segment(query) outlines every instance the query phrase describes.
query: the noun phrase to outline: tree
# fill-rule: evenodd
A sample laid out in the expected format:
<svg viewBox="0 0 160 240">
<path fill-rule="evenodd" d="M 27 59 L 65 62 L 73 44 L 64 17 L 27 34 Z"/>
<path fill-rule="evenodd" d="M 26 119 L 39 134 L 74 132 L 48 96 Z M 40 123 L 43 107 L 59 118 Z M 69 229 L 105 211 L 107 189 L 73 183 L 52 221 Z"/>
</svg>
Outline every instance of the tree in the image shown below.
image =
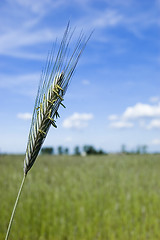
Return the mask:
<svg viewBox="0 0 160 240">
<path fill-rule="evenodd" d="M 80 155 L 80 150 L 79 146 L 76 146 L 74 149 L 74 154 L 76 155 Z"/>
<path fill-rule="evenodd" d="M 141 148 L 141 150 L 142 154 L 146 154 L 147 152 L 148 145 L 147 147 L 147 145 L 143 145 Z"/>
<path fill-rule="evenodd" d="M 65 148 L 63 152 L 64 152 L 65 155 L 68 155 L 69 153 L 69 148 Z"/>
<path fill-rule="evenodd" d="M 53 147 L 44 147 L 41 149 L 41 153 L 44 154 L 49 154 L 50 155 L 54 153 L 54 151 Z"/>
<path fill-rule="evenodd" d="M 148 146 L 146 145 L 140 145 L 142 146 L 138 146 L 137 149 L 136 153 L 139 154 L 146 154 L 147 152 L 147 150 Z"/>
<path fill-rule="evenodd" d="M 126 147 L 124 143 L 121 147 L 121 151 L 122 153 L 126 153 L 127 151 L 126 152 Z"/>
<path fill-rule="evenodd" d="M 140 154 L 141 152 L 141 146 L 137 146 L 136 154 Z"/>
<path fill-rule="evenodd" d="M 61 146 L 59 146 L 57 150 L 58 150 L 58 154 L 61 155 L 63 154 L 63 147 Z"/>
<path fill-rule="evenodd" d="M 101 155 L 106 154 L 102 149 L 101 149 L 97 151 L 97 154 Z"/>
<path fill-rule="evenodd" d="M 83 151 L 88 155 L 97 154 L 97 152 L 95 148 L 93 146 L 89 145 L 85 145 L 83 148 Z"/>
</svg>

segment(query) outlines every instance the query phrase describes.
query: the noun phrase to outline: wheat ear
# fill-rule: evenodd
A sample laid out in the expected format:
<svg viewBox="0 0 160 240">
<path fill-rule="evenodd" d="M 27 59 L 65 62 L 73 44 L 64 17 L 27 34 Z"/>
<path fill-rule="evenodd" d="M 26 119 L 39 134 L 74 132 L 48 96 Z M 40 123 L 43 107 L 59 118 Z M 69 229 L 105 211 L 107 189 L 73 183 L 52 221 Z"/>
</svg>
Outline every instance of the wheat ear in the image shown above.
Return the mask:
<svg viewBox="0 0 160 240">
<path fill-rule="evenodd" d="M 46 65 L 41 77 L 38 89 L 37 95 L 33 112 L 32 120 L 29 134 L 24 163 L 24 175 L 17 197 L 12 213 L 8 227 L 6 236 L 4 240 L 8 240 L 9 235 L 18 202 L 22 189 L 24 182 L 28 172 L 33 165 L 36 159 L 50 127 L 52 124 L 56 129 L 56 123 L 55 119 L 59 117 L 58 110 L 60 105 L 64 106 L 62 102 L 66 91 L 79 59 L 92 33 L 90 35 L 87 39 L 82 32 L 81 32 L 74 48 L 71 55 L 69 49 L 70 44 L 74 31 L 75 30 L 71 31 L 69 24 L 68 24 L 63 36 L 63 37 L 55 58 L 56 44 L 53 47 L 47 59 Z"/>
</svg>

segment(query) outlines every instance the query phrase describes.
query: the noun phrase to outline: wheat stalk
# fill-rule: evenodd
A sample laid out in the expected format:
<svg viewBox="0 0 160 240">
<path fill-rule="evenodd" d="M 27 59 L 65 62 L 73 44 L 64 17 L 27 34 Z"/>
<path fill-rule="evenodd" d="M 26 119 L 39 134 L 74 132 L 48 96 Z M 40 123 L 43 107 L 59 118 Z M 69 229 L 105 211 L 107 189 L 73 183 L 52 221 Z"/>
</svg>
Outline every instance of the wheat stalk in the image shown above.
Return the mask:
<svg viewBox="0 0 160 240">
<path fill-rule="evenodd" d="M 90 35 L 87 39 L 82 32 L 80 34 L 72 54 L 70 54 L 69 47 L 71 39 L 75 30 L 71 31 L 69 24 L 68 24 L 63 36 L 61 43 L 57 52 L 56 58 L 54 59 L 55 55 L 56 45 L 54 45 L 47 59 L 46 65 L 41 77 L 39 84 L 38 91 L 33 112 L 32 120 L 30 129 L 24 162 L 24 175 L 17 197 L 12 213 L 8 227 L 6 235 L 5 240 L 9 240 L 8 239 L 14 216 L 20 195 L 28 172 L 33 165 L 36 159 L 50 127 L 52 124 L 56 129 L 56 123 L 55 119 L 59 117 L 58 110 L 60 105 L 64 106 L 62 102 L 66 91 L 74 72 L 79 59 L 92 33 Z"/>
</svg>

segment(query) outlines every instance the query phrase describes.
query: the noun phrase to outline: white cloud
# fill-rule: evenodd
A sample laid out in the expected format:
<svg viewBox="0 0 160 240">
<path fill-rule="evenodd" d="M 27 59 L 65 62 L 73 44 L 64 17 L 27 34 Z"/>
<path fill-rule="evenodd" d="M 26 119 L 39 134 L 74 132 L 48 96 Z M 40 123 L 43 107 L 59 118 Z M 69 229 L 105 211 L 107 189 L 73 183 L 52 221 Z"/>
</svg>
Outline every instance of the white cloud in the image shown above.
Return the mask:
<svg viewBox="0 0 160 240">
<path fill-rule="evenodd" d="M 124 121 L 115 121 L 117 122 L 112 122 L 109 126 L 112 128 L 122 129 L 127 128 L 131 128 L 135 125 L 133 123 Z"/>
<path fill-rule="evenodd" d="M 151 101 L 149 102 L 156 103 L 160 101 L 160 97 L 156 96 L 151 97 L 149 100 Z"/>
<path fill-rule="evenodd" d="M 149 117 L 156 117 L 160 116 L 160 105 L 152 105 L 140 103 L 137 103 L 135 106 L 129 107 L 126 109 L 122 116 L 125 119 L 135 119 Z"/>
<path fill-rule="evenodd" d="M 63 30 L 59 28 L 53 30 L 52 26 L 47 25 L 47 27 L 41 23 L 44 21 L 43 16 L 47 15 L 57 8 L 60 8 L 63 4 L 65 0 L 54 0 L 56 1 L 48 0 L 44 1 L 44 0 L 35 1 L 29 0 L 8 0 L 0 9 L 0 26 L 1 30 L 0 37 L 0 54 L 6 55 L 23 58 L 31 58 L 40 59 L 40 53 L 33 52 L 33 49 L 29 50 L 28 47 L 25 52 L 25 47 L 37 45 L 41 43 L 54 42 L 55 38 L 60 36 Z"/>
<path fill-rule="evenodd" d="M 17 118 L 24 120 L 28 120 L 32 119 L 32 114 L 30 113 L 18 113 L 17 116 Z"/>
<path fill-rule="evenodd" d="M 95 17 L 92 23 L 94 27 L 103 28 L 109 26 L 114 26 L 120 23 L 123 17 L 119 13 L 114 10 L 109 9 L 108 11 L 108 9 L 103 12 L 103 13 L 101 12 L 99 16 L 98 15 L 96 19 Z"/>
<path fill-rule="evenodd" d="M 93 119 L 93 114 L 87 113 L 81 113 L 83 114 L 78 113 L 74 113 L 74 114 L 67 118 L 63 121 L 63 127 L 66 128 L 70 128 L 79 129 L 86 128 L 88 126 L 88 122 L 92 119 Z"/>
<path fill-rule="evenodd" d="M 147 127 L 147 129 L 160 128 L 160 119 L 153 119 L 149 124 Z"/>
<path fill-rule="evenodd" d="M 3 79 L 3 81 L 0 81 L 0 88 L 10 88 L 17 87 L 25 85 L 25 87 L 31 83 L 33 88 L 33 84 L 37 84 L 40 78 L 40 73 L 29 73 L 31 74 L 15 75 L 11 75 L 13 76 L 2 74 L 0 74 L 0 79 Z"/>
<path fill-rule="evenodd" d="M 113 121 L 117 120 L 118 119 L 118 115 L 114 114 L 108 116 L 108 120 Z"/>
<path fill-rule="evenodd" d="M 49 14 L 57 10 L 60 11 L 61 7 L 64 7 L 76 4 L 76 6 L 78 2 L 78 7 L 85 7 L 85 15 L 77 20 L 74 18 L 75 25 L 80 26 L 84 26 L 88 28 L 86 29 L 94 28 L 99 30 L 97 36 L 98 36 L 97 40 L 105 39 L 106 37 L 103 30 L 109 27 L 113 27 L 121 25 L 134 32 L 141 31 L 145 28 L 146 30 L 146 25 L 151 26 L 157 22 L 156 16 L 154 16 L 154 12 L 149 12 L 133 15 L 134 14 L 128 15 L 128 11 L 122 9 L 117 7 L 128 5 L 129 8 L 132 8 L 132 1 L 127 1 L 123 0 L 119 1 L 107 1 L 109 6 L 104 8 L 103 10 L 99 10 L 99 8 L 93 7 L 92 1 L 83 1 L 77 0 L 73 3 L 72 1 L 57 0 L 51 1 L 53 0 L 41 0 L 37 1 L 29 0 L 10 0 L 5 3 L 3 8 L 0 9 L 0 22 L 1 28 L 0 41 L 0 53 L 5 55 L 9 55 L 13 56 L 27 58 L 25 57 L 38 58 L 40 57 L 33 53 L 33 50 L 24 51 L 24 47 L 35 45 L 52 41 L 58 36 L 62 34 L 62 29 L 57 29 L 56 28 L 54 32 L 52 26 L 47 28 L 41 23 L 44 21 L 43 16 L 49 16 Z M 107 40 L 113 41 L 113 38 L 117 40 L 117 37 L 111 37 L 107 32 Z M 121 46 L 120 49 L 124 49 Z"/>
<path fill-rule="evenodd" d="M 40 0 L 36 1 L 30 0 L 22 0 L 24 1 L 18 0 L 9 0 L 6 5 L 8 8 L 10 7 L 12 11 L 12 14 L 17 8 L 17 14 L 21 15 L 20 11 L 24 13 L 31 13 L 33 14 L 41 17 L 45 15 L 50 11 L 54 11 L 52 10 L 60 6 L 65 3 L 64 0 L 53 0 L 55 1 L 49 0 Z M 13 7 L 13 11 L 12 9 Z"/>
<path fill-rule="evenodd" d="M 153 145 L 160 145 L 160 139 L 153 139 L 151 143 Z"/>
<path fill-rule="evenodd" d="M 160 128 L 160 104 L 158 103 L 153 105 L 140 103 L 138 103 L 133 106 L 127 107 L 125 111 L 119 116 L 115 114 L 107 116 L 109 117 L 107 118 L 111 121 L 109 126 L 113 128 L 130 128 L 134 126 L 136 120 L 139 126 L 139 127 L 149 129 Z M 150 119 L 150 122 L 146 122 L 149 121 Z M 147 119 L 148 117 L 148 121 Z M 132 123 L 131 121 L 132 119 Z M 134 124 L 133 122 L 134 120 Z"/>
<path fill-rule="evenodd" d="M 104 32 L 102 31 L 109 28 L 114 28 L 120 26 L 130 32 L 134 35 L 139 38 L 145 38 L 147 37 L 146 33 L 146 29 L 151 27 L 154 26 L 159 26 L 159 15 L 154 11 L 151 9 L 145 10 L 145 12 L 142 8 L 140 12 L 137 8 L 137 11 L 131 11 L 131 9 L 135 9 L 135 5 L 134 2 L 136 2 L 131 0 L 125 1 L 122 0 L 118 1 L 119 0 L 109 1 L 107 0 L 107 6 L 100 10 L 98 10 L 100 9 L 92 6 L 94 5 L 89 4 L 85 6 L 86 16 L 79 20 L 77 25 L 82 25 L 89 29 L 91 28 L 95 28 L 98 33 L 95 39 L 99 41 L 103 40 L 108 42 L 108 40 L 113 42 L 114 40 L 118 44 L 120 39 L 121 41 L 122 39 L 122 38 L 118 38 L 115 34 L 109 37 L 109 32 L 107 32 L 107 37 L 106 37 Z M 123 42 L 124 42 L 124 38 L 123 38 Z"/>
<path fill-rule="evenodd" d="M 31 46 L 35 45 L 39 43 L 43 43 L 51 41 L 53 41 L 58 34 L 57 32 L 57 34 L 50 29 L 46 29 L 36 30 L 32 31 L 31 29 L 26 29 L 22 27 L 17 29 L 11 30 L 0 35 L 0 53 L 3 54 L 10 55 L 14 55 L 19 56 L 16 54 L 17 50 L 19 51 L 19 55 L 23 53 L 25 56 L 29 56 L 37 58 L 39 57 L 39 53 L 38 56 L 35 54 L 24 53 L 26 52 L 19 49 L 22 47 L 29 46 Z M 45 39 L 44 37 L 45 35 Z"/>
<path fill-rule="evenodd" d="M 34 13 L 40 14 L 41 12 L 41 14 L 45 12 L 45 10 L 47 10 L 52 7 L 53 3 L 51 0 L 44 1 L 44 0 L 35 1 L 31 0 L 22 0 L 24 1 L 18 0 L 14 0 L 14 3 L 15 1 L 18 5 L 31 11 Z M 56 2 L 55 0 L 54 2 Z"/>
</svg>

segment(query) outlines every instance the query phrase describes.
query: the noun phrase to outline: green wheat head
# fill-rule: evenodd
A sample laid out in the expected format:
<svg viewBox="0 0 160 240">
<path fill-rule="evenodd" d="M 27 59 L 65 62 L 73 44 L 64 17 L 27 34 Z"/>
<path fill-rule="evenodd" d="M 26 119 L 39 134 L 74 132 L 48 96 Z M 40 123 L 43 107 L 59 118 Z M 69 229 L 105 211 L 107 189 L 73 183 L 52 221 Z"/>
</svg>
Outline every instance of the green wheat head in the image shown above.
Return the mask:
<svg viewBox="0 0 160 240">
<path fill-rule="evenodd" d="M 72 31 L 68 23 L 58 50 L 57 52 L 55 43 L 50 53 L 48 56 L 46 64 L 39 83 L 38 91 L 35 103 L 29 135 L 28 140 L 24 162 L 24 175 L 17 197 L 12 213 L 6 235 L 5 240 L 7 240 L 9 236 L 10 231 L 14 216 L 18 202 L 27 174 L 33 165 L 37 157 L 43 143 L 46 137 L 48 132 L 51 125 L 56 128 L 56 119 L 59 117 L 58 110 L 60 106 L 65 107 L 63 104 L 64 96 L 74 72 L 79 59 L 92 33 L 87 39 L 81 31 L 75 46 L 71 52 L 70 50 L 71 40 L 73 36 L 74 30 Z"/>
<path fill-rule="evenodd" d="M 78 61 L 81 54 L 88 40 L 85 36 L 81 33 L 75 47 L 73 52 L 69 57 L 69 46 L 73 33 L 70 28 L 69 23 L 66 29 L 58 51 L 56 58 L 54 63 L 54 59 L 55 45 L 53 48 L 48 58 L 46 66 L 40 82 L 34 108 L 31 126 L 29 134 L 28 142 L 26 152 L 26 156 L 24 162 L 24 170 L 25 176 L 34 163 L 44 141 L 49 129 L 51 125 L 57 128 L 55 119 L 59 117 L 58 110 L 60 105 L 65 107 L 62 102 L 67 89 L 68 85 L 73 74 Z"/>
</svg>

